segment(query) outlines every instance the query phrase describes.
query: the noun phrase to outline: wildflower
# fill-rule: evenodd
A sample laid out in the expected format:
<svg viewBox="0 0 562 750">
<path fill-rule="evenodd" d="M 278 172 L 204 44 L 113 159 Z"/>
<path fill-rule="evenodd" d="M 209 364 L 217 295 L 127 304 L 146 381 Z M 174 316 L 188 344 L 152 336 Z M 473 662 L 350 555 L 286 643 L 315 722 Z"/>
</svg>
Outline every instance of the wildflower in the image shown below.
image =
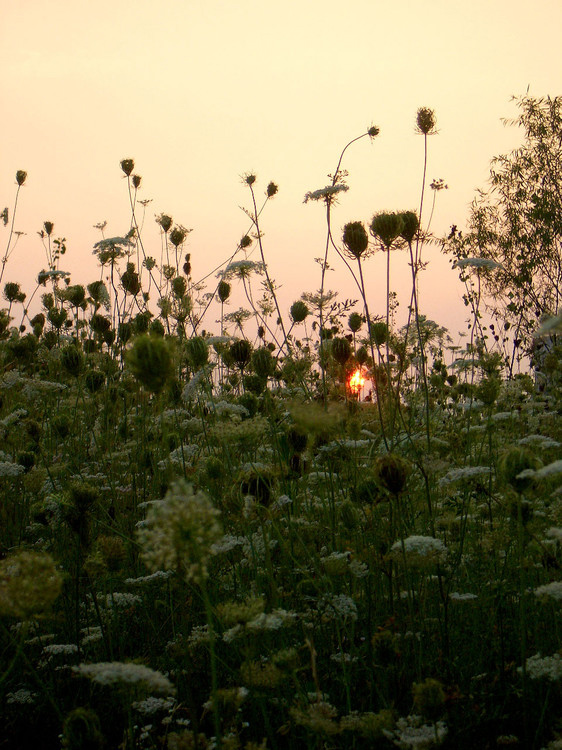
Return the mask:
<svg viewBox="0 0 562 750">
<path fill-rule="evenodd" d="M 51 556 L 45 553 L 32 551 L 19 551 L 0 562 L 0 614 L 26 619 L 32 614 L 39 614 L 50 608 L 60 593 L 62 586 L 62 577 Z"/>
<path fill-rule="evenodd" d="M 383 730 L 383 734 L 402 750 L 421 750 L 427 748 L 435 747 L 441 744 L 445 738 L 448 732 L 447 726 L 444 722 L 440 721 L 435 724 L 423 724 L 422 717 L 415 715 L 411 715 L 407 717 L 398 719 L 396 727 L 393 731 Z"/>
<path fill-rule="evenodd" d="M 411 563 L 429 561 L 433 561 L 440 562 L 444 560 L 447 554 L 447 549 L 442 540 L 432 537 L 413 535 L 403 540 L 399 540 L 392 545 L 391 552 L 391 556 L 395 559 L 400 559 L 404 552 L 408 562 Z"/>
<path fill-rule="evenodd" d="M 25 472 L 25 467 L 15 463 L 9 462 L 0 461 L 0 478 L 9 477 L 17 477 Z"/>
<path fill-rule="evenodd" d="M 7 704 L 33 705 L 38 695 L 29 690 L 23 688 L 16 691 L 6 693 L 6 700 Z"/>
<path fill-rule="evenodd" d="M 540 679 L 544 678 L 553 681 L 559 681 L 562 677 L 562 658 L 560 654 L 556 653 L 551 656 L 543 657 L 538 653 L 526 659 L 526 674 L 532 679 Z M 517 671 L 522 671 L 520 667 Z"/>
<path fill-rule="evenodd" d="M 306 728 L 315 733 L 326 735 L 335 735 L 340 731 L 337 719 L 337 709 L 329 703 L 322 700 L 318 700 L 304 709 L 294 707 L 290 709 L 290 714 L 294 722 Z"/>
<path fill-rule="evenodd" d="M 192 486 L 182 479 L 173 484 L 162 501 L 151 506 L 147 514 L 146 525 L 138 530 L 138 539 L 143 551 L 142 555 L 148 567 L 153 570 L 174 569 L 188 581 L 200 583 L 207 579 L 209 562 L 213 554 L 212 545 L 223 537 L 218 517 L 221 513 L 215 508 L 207 495 L 202 492 L 195 493 Z"/>
<path fill-rule="evenodd" d="M 444 189 L 448 189 L 448 185 L 445 183 L 443 179 L 439 178 L 440 179 L 434 179 L 430 184 L 430 188 L 435 191 L 440 191 Z"/>
<path fill-rule="evenodd" d="M 450 600 L 458 602 L 471 601 L 475 600 L 479 597 L 472 593 L 467 593 L 451 592 L 449 595 Z"/>
<path fill-rule="evenodd" d="M 174 697 L 160 698 L 154 696 L 150 696 L 144 700 L 133 702 L 130 706 L 139 713 L 146 715 L 152 715 L 162 711 L 169 712 L 174 707 L 175 701 Z"/>
<path fill-rule="evenodd" d="M 450 469 L 445 476 L 441 477 L 439 481 L 440 487 L 444 487 L 461 482 L 466 482 L 470 480 L 488 479 L 490 476 L 492 471 L 491 467 L 485 466 L 469 466 L 465 467 L 462 467 Z"/>
<path fill-rule="evenodd" d="M 562 459 L 553 462 L 545 466 L 535 470 L 533 469 L 525 469 L 517 475 L 517 480 L 524 480 L 529 478 L 533 479 L 541 479 L 553 476 L 556 476 L 562 473 Z"/>
<path fill-rule="evenodd" d="M 175 689 L 170 680 L 161 673 L 141 664 L 118 662 L 98 662 L 100 663 L 87 664 L 83 663 L 72 668 L 74 672 L 84 676 L 101 685 L 125 684 L 144 687 L 152 692 L 170 695 L 175 694 Z"/>
<path fill-rule="evenodd" d="M 234 277 L 241 279 L 247 279 L 251 273 L 263 274 L 265 270 L 263 262 L 259 261 L 252 261 L 248 259 L 244 259 L 239 261 L 235 261 L 229 264 L 222 274 L 222 280 L 224 281 Z"/>
<path fill-rule="evenodd" d="M 556 601 L 562 601 L 562 581 L 555 581 L 548 584 L 542 585 L 536 588 L 534 592 L 537 597 L 545 598 L 550 598 Z"/>
<path fill-rule="evenodd" d="M 470 257 L 456 260 L 453 265 L 453 268 L 458 268 L 463 269 L 468 268 L 472 268 L 489 270 L 493 270 L 497 268 L 501 268 L 501 264 L 489 258 L 482 258 Z"/>
<path fill-rule="evenodd" d="M 310 201 L 317 201 L 324 200 L 327 204 L 331 204 L 336 198 L 339 193 L 346 192 L 349 188 L 347 185 L 341 183 L 333 185 L 330 185 L 318 190 L 307 192 L 303 202 L 306 203 Z"/>
</svg>

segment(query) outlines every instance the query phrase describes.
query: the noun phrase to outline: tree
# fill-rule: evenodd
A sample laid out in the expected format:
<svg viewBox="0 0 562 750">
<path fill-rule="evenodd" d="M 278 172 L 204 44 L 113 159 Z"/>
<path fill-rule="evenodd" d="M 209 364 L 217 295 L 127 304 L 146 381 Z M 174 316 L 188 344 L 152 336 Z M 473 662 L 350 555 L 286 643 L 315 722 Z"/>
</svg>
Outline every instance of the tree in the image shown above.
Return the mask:
<svg viewBox="0 0 562 750">
<path fill-rule="evenodd" d="M 527 352 L 531 349 L 531 337 L 542 317 L 555 315 L 560 308 L 562 291 L 562 97 L 542 98 L 524 96 L 515 98 L 519 112 L 518 117 L 504 122 L 524 129 L 523 145 L 508 154 L 494 158 L 491 163 L 489 191 L 479 191 L 471 206 L 466 232 L 458 232 L 454 226 L 444 245 L 445 250 L 454 254 L 460 267 L 465 269 L 472 264 L 467 259 L 473 258 L 488 307 L 494 316 L 504 321 L 505 330 L 511 328 L 516 346 Z"/>
</svg>

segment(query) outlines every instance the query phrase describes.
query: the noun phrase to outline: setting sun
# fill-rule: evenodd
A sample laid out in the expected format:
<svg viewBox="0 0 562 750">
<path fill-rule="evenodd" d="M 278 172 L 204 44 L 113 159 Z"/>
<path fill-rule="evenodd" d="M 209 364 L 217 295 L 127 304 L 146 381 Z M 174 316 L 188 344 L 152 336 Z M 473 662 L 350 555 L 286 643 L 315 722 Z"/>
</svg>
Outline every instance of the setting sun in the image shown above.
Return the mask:
<svg viewBox="0 0 562 750">
<path fill-rule="evenodd" d="M 354 371 L 349 379 L 349 388 L 354 394 L 358 394 L 360 392 L 366 381 L 366 379 L 363 375 L 361 368 Z"/>
</svg>

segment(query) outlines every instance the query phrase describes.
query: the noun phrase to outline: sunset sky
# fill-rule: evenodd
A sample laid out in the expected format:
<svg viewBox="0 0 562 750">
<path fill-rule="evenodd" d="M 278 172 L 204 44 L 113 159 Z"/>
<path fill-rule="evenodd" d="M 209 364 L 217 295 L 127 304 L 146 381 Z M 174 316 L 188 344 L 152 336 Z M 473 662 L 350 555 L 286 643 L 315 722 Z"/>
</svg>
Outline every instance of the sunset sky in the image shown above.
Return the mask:
<svg viewBox="0 0 562 750">
<path fill-rule="evenodd" d="M 0 41 L 2 118 L 0 124 L 0 210 L 13 207 L 16 170 L 26 170 L 29 176 L 20 196 L 15 229 L 24 232 L 3 277 L 32 290 L 37 272 L 48 264 L 37 232 L 46 219 L 55 222 L 55 235 L 67 237 L 68 252 L 60 268 L 71 272 L 73 283 L 88 283 L 100 275 L 91 248 L 101 237 L 93 225 L 107 220 L 107 236 L 125 234 L 131 225 L 126 184 L 118 163 L 127 156 L 135 159 L 135 171 L 143 177 L 139 198 L 148 200 L 144 233 L 146 251 L 159 258 L 160 242 L 154 215 L 164 212 L 193 231 L 189 238 L 194 280 L 202 277 L 230 256 L 250 224 L 239 206 L 251 206 L 241 175 L 255 171 L 259 194 L 272 179 L 280 188 L 263 215 L 264 246 L 272 277 L 282 286 L 280 297 L 285 310 L 302 292 L 318 289 L 321 269 L 313 260 L 323 254 L 326 231 L 322 204 L 303 204 L 304 193 L 325 186 L 346 143 L 376 124 L 381 135 L 352 145 L 342 166 L 349 171 L 349 190 L 334 209 L 336 235 L 347 221 L 369 221 L 376 211 L 418 208 L 423 161 L 423 138 L 415 133 L 415 113 L 421 105 L 435 110 L 439 132 L 429 140 L 428 182 L 441 177 L 450 189 L 439 193 L 431 230 L 440 237 L 454 224 L 463 227 L 475 189 L 486 186 L 490 159 L 519 145 L 522 133 L 500 121 L 518 114 L 511 95 L 562 95 L 562 3 L 558 0 L 424 0 L 322 0 L 158 0 L 1 0 Z M 424 252 L 430 264 L 421 281 L 421 310 L 456 333 L 466 316 L 455 274 L 435 245 Z M 384 313 L 384 258 L 381 253 L 370 259 L 365 274 L 372 313 Z M 358 297 L 342 261 L 332 257 L 334 269 L 326 283 L 345 297 Z M 404 310 L 408 303 L 408 269 L 403 255 L 394 261 L 392 281 Z M 9 228 L 0 227 L 0 246 L 5 249 Z"/>
</svg>

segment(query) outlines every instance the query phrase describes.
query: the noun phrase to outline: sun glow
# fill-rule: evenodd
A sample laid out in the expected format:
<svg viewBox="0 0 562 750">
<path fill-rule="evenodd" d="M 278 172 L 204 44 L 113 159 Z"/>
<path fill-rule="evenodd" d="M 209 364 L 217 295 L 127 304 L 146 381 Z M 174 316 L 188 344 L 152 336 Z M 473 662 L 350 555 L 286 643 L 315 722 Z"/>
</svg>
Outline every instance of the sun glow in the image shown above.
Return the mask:
<svg viewBox="0 0 562 750">
<path fill-rule="evenodd" d="M 366 379 L 363 375 L 361 368 L 356 369 L 350 377 L 348 383 L 350 391 L 355 394 L 359 394 L 365 383 Z"/>
</svg>

